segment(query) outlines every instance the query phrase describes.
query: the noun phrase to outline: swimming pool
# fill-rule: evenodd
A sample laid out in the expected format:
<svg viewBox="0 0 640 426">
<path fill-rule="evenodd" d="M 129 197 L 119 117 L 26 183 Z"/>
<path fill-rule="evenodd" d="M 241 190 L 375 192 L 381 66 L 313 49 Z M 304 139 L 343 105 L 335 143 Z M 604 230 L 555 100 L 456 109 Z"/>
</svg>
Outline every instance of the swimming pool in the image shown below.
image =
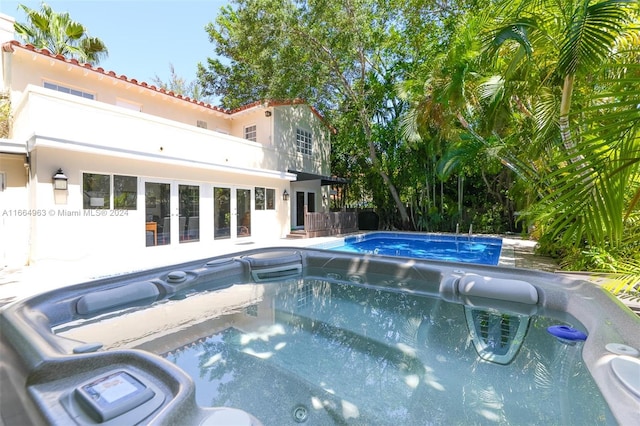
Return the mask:
<svg viewBox="0 0 640 426">
<path fill-rule="evenodd" d="M 129 424 L 141 423 L 174 424 L 423 424 L 425 419 L 436 424 L 501 423 L 632 424 L 640 407 L 639 364 L 634 348 L 640 347 L 640 320 L 595 285 L 541 272 L 411 259 L 378 257 L 310 249 L 281 248 L 249 251 L 63 288 L 10 305 L 0 311 L 1 345 L 0 377 L 5 391 L 0 394 L 0 415 L 7 424 L 34 423 Z M 556 337 L 548 331 L 554 327 L 570 334 Z M 587 341 L 571 339 L 583 331 Z"/>
<path fill-rule="evenodd" d="M 347 237 L 341 242 L 323 243 L 314 247 L 345 252 L 407 257 L 489 265 L 498 265 L 502 247 L 502 239 L 493 237 L 415 233 L 401 232 L 375 232 Z"/>
</svg>

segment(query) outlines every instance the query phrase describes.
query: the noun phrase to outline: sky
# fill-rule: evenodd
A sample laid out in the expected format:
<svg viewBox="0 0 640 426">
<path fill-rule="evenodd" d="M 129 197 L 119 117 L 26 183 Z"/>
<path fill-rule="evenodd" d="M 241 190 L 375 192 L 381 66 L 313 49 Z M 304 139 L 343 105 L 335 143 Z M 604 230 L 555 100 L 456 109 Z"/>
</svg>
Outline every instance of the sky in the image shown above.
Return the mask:
<svg viewBox="0 0 640 426">
<path fill-rule="evenodd" d="M 197 63 L 206 63 L 206 58 L 215 56 L 212 45 L 204 28 L 209 22 L 213 22 L 221 7 L 230 3 L 226 0 L 115 0 L 49 0 L 45 2 L 56 12 L 68 12 L 72 19 L 84 25 L 91 36 L 100 38 L 108 48 L 109 53 L 108 58 L 102 60 L 98 65 L 108 71 L 150 83 L 157 75 L 164 83 L 170 80 L 170 63 L 174 66 L 176 74 L 188 83 L 196 79 Z M 0 0 L 0 13 L 14 17 L 17 22 L 26 23 L 25 13 L 17 6 L 23 4 L 30 8 L 40 10 L 41 1 L 24 0 L 20 1 Z"/>
</svg>

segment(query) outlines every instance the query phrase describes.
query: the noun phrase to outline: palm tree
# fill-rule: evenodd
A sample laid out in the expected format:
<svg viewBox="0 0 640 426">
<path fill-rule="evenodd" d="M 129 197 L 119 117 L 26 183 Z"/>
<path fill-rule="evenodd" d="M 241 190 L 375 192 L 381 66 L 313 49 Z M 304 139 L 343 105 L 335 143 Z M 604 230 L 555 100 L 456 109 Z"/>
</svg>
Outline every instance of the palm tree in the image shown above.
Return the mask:
<svg viewBox="0 0 640 426">
<path fill-rule="evenodd" d="M 68 13 L 55 13 L 48 4 L 42 3 L 40 12 L 21 4 L 20 6 L 27 16 L 29 23 L 15 23 L 14 27 L 17 34 L 21 36 L 25 42 L 41 49 L 46 49 L 53 54 L 59 54 L 68 58 L 91 64 L 96 65 L 109 54 L 104 43 L 98 38 L 89 36 L 85 26 L 71 19 Z"/>
<path fill-rule="evenodd" d="M 571 151 L 575 145 L 571 132 L 569 119 L 576 77 L 588 75 L 606 61 L 618 37 L 622 32 L 631 15 L 630 7 L 637 4 L 637 0 L 608 0 L 597 2 L 590 0 L 569 0 L 560 2 L 553 0 L 523 0 L 516 2 L 509 0 L 499 6 L 507 15 L 507 21 L 494 31 L 495 36 L 491 42 L 495 50 L 508 40 L 516 40 L 527 54 L 520 59 L 536 60 L 540 58 L 536 52 L 541 45 L 546 59 L 555 62 L 554 75 L 562 81 L 561 98 L 559 109 L 558 125 L 563 144 L 567 151 Z M 555 58 L 549 55 L 549 49 L 555 50 L 552 54 Z"/>
<path fill-rule="evenodd" d="M 508 44 L 516 44 L 512 60 L 528 66 L 528 79 L 539 82 L 538 88 L 528 94 L 544 99 L 533 113 L 538 117 L 544 117 L 545 139 L 563 143 L 544 149 L 545 166 L 526 173 L 531 181 L 536 183 L 541 198 L 534 208 L 539 223 L 545 226 L 545 241 L 580 259 L 577 263 L 593 270 L 621 273 L 628 290 L 638 281 L 637 265 L 640 242 L 640 223 L 637 205 L 640 195 L 640 158 L 640 112 L 637 107 L 640 102 L 640 71 L 637 64 L 640 47 L 638 28 L 638 2 L 623 0 L 576 0 L 570 1 L 522 0 L 501 5 L 500 13 L 505 17 L 503 23 L 492 32 L 491 44 L 494 52 L 506 53 Z"/>
</svg>

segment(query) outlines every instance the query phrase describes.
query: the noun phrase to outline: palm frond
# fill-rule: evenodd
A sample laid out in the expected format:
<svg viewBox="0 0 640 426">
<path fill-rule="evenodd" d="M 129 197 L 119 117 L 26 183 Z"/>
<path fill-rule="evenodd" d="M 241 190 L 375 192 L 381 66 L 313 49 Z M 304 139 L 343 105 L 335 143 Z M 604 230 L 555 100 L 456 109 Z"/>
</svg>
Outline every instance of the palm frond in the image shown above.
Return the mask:
<svg viewBox="0 0 640 426">
<path fill-rule="evenodd" d="M 622 0 L 607 0 L 590 5 L 585 8 L 580 6 L 576 7 L 565 35 L 565 41 L 560 50 L 560 55 L 558 66 L 563 75 L 571 75 L 576 73 L 580 68 L 584 69 L 595 66 L 608 57 L 617 37 L 622 31 L 629 15 L 623 6 L 630 1 Z"/>
</svg>

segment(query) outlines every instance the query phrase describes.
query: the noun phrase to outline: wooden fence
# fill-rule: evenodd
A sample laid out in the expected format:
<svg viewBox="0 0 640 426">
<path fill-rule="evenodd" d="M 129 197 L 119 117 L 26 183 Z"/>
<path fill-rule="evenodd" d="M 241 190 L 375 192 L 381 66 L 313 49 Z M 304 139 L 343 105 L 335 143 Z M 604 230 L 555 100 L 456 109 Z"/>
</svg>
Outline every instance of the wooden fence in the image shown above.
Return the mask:
<svg viewBox="0 0 640 426">
<path fill-rule="evenodd" d="M 339 212 L 305 212 L 304 228 L 307 238 L 335 235 L 349 233 L 358 231 L 358 227 L 357 212 L 352 212 L 341 211 Z"/>
</svg>

